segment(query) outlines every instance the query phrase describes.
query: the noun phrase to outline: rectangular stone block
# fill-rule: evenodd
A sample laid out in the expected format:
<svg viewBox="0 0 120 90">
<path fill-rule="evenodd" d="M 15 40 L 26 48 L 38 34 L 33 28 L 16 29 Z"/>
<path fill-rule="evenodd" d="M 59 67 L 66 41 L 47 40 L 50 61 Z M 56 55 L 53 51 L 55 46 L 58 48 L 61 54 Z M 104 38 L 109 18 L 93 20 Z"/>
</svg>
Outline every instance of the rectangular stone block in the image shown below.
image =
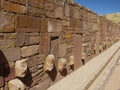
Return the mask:
<svg viewBox="0 0 120 90">
<path fill-rule="evenodd" d="M 74 39 L 73 37 L 74 43 L 73 54 L 75 58 L 74 64 L 75 62 L 74 66 L 76 70 L 77 69 L 81 66 L 82 66 L 81 55 L 82 51 L 81 53 L 82 49 L 81 46 L 82 48 L 82 42 L 81 41 L 82 39 L 80 35 L 74 35 Z"/>
<path fill-rule="evenodd" d="M 67 45 L 65 44 L 60 44 L 59 47 L 59 57 L 62 57 L 60 58 L 65 57 L 66 53 Z"/>
<path fill-rule="evenodd" d="M 39 44 L 40 42 L 40 36 L 36 36 L 38 37 L 30 37 L 29 40 L 30 38 L 29 43 L 30 45 L 35 44 Z"/>
<path fill-rule="evenodd" d="M 29 5 L 31 6 L 40 8 L 40 4 L 41 4 L 45 1 L 43 0 L 36 0 L 32 1 L 34 0 L 29 0 Z"/>
<path fill-rule="evenodd" d="M 18 60 L 21 58 L 21 49 L 18 47 L 14 48 L 10 48 L 6 49 L 1 49 L 1 51 L 3 54 L 4 55 L 2 59 L 5 59 L 5 57 L 7 61 L 10 62 Z"/>
<path fill-rule="evenodd" d="M 16 26 L 17 32 L 40 32 L 40 21 L 41 19 L 37 17 L 28 16 L 24 15 L 17 15 L 16 18 Z"/>
<path fill-rule="evenodd" d="M 1 49 L 6 48 L 14 48 L 15 46 L 15 40 L 13 39 L 9 40 L 0 40 L 0 47 Z"/>
<path fill-rule="evenodd" d="M 44 54 L 45 53 L 49 53 L 50 51 L 50 36 L 47 34 L 41 34 L 40 41 L 40 53 Z"/>
<path fill-rule="evenodd" d="M 21 46 L 25 45 L 26 37 L 26 33 L 17 33 L 16 36 L 16 46 Z"/>
<path fill-rule="evenodd" d="M 32 56 L 39 53 L 39 45 L 33 45 L 31 46 L 24 47 L 20 50 L 22 50 L 22 57 L 27 57 Z"/>
<path fill-rule="evenodd" d="M 55 18 L 63 19 L 64 13 L 63 14 L 64 10 L 63 12 L 63 7 L 59 6 L 55 7 Z"/>
<path fill-rule="evenodd" d="M 41 21 L 41 32 L 47 32 L 48 24 L 48 19 L 46 18 L 42 18 Z"/>
<path fill-rule="evenodd" d="M 75 19 L 80 19 L 81 17 L 80 12 L 80 8 L 71 6 L 70 9 L 70 16 Z"/>
<path fill-rule="evenodd" d="M 43 63 L 45 56 L 43 55 L 34 55 L 36 56 L 29 57 L 27 60 L 28 67 L 31 67 L 29 68 L 42 64 Z"/>
<path fill-rule="evenodd" d="M 14 14 L 0 11 L 0 32 L 4 32 L 3 33 L 7 32 L 11 33 L 15 31 L 14 26 Z"/>
<path fill-rule="evenodd" d="M 71 19 L 70 22 L 71 27 L 75 28 L 73 29 L 77 28 L 81 28 L 82 24 L 82 21 L 78 19 Z"/>
<path fill-rule="evenodd" d="M 69 4 L 65 4 L 65 16 L 69 17 L 70 15 L 70 5 Z"/>
<path fill-rule="evenodd" d="M 45 10 L 52 11 L 54 11 L 55 7 L 55 4 L 50 1 L 51 2 L 45 2 L 44 6 L 45 8 Z"/>
<path fill-rule="evenodd" d="M 18 4 L 12 3 L 8 1 L 2 0 L 1 4 L 2 2 L 2 8 L 6 11 L 10 12 L 19 13 L 25 14 L 27 10 L 26 6 L 25 6 Z"/>
<path fill-rule="evenodd" d="M 29 6 L 28 9 L 28 14 L 36 16 L 38 16 L 42 15 L 42 10 L 40 8 L 32 7 Z"/>
</svg>

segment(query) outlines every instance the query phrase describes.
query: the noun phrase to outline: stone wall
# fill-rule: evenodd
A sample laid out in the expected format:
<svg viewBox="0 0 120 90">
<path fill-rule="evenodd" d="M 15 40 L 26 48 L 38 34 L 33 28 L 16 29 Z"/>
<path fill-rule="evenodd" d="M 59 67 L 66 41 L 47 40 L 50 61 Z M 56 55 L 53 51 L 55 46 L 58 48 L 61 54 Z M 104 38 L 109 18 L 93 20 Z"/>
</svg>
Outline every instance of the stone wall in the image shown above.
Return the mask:
<svg viewBox="0 0 120 90">
<path fill-rule="evenodd" d="M 91 59 L 108 48 L 118 40 L 120 36 L 120 27 L 116 24 L 108 20 L 104 17 L 99 15 L 88 9 L 75 3 L 71 0 L 0 0 L 0 90 L 22 90 L 26 89 L 35 90 L 36 88 L 40 88 L 40 90 L 44 90 L 75 70 L 86 63 Z M 43 68 L 48 64 L 52 69 L 47 69 Z M 54 56 L 52 58 L 48 56 Z M 70 63 L 72 59 L 72 64 Z M 19 84 L 18 86 L 15 84 Z"/>
</svg>

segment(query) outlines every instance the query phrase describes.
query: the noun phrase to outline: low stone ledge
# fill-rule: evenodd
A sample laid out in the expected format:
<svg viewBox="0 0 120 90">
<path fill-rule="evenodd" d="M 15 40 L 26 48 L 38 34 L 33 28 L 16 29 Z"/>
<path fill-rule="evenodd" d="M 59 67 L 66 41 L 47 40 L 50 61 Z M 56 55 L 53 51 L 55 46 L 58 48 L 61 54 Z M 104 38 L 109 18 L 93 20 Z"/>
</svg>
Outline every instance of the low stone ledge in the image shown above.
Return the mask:
<svg viewBox="0 0 120 90">
<path fill-rule="evenodd" d="M 65 78 L 49 88 L 46 90 L 85 90 L 93 81 L 100 73 L 105 66 L 111 59 L 119 48 L 120 46 L 120 41 L 116 43 L 108 49 L 101 54 L 97 56 L 88 62 L 87 64 L 80 68 L 76 70 L 76 71 L 69 75 Z"/>
</svg>

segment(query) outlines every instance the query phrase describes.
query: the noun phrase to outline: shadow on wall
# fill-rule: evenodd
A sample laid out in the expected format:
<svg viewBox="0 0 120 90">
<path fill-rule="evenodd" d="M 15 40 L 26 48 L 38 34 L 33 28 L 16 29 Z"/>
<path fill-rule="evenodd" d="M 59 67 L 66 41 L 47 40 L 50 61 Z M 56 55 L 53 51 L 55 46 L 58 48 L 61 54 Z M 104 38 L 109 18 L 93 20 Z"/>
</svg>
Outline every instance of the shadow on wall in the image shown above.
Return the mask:
<svg viewBox="0 0 120 90">
<path fill-rule="evenodd" d="M 4 84 L 5 79 L 4 81 L 5 77 L 7 77 L 10 73 L 10 67 L 8 62 L 5 56 L 1 50 L 0 51 L 0 87 L 5 85 Z"/>
<path fill-rule="evenodd" d="M 33 80 L 32 81 L 32 76 L 28 67 L 27 74 L 26 73 L 25 77 L 21 78 L 19 78 L 27 87 L 31 87 Z"/>
</svg>

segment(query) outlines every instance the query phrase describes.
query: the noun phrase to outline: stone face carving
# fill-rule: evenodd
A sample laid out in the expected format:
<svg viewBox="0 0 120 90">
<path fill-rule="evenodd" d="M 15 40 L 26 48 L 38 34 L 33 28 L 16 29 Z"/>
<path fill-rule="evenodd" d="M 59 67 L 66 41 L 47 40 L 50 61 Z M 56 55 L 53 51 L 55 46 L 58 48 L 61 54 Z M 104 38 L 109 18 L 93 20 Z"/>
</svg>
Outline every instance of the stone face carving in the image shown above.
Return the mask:
<svg viewBox="0 0 120 90">
<path fill-rule="evenodd" d="M 62 58 L 58 60 L 58 70 L 61 72 L 66 68 L 67 60 L 63 58 Z"/>
<path fill-rule="evenodd" d="M 86 54 L 84 53 L 82 53 L 82 59 L 85 60 L 86 58 Z"/>
<path fill-rule="evenodd" d="M 8 82 L 8 84 L 9 90 L 25 90 L 25 87 L 23 83 L 18 79 L 15 79 Z"/>
<path fill-rule="evenodd" d="M 54 67 L 55 56 L 52 54 L 48 55 L 45 59 L 44 67 L 44 71 L 52 71 L 52 70 Z"/>
<path fill-rule="evenodd" d="M 23 59 L 19 61 L 16 61 L 15 66 L 15 76 L 18 77 L 24 77 L 26 75 L 27 71 L 27 64 L 26 59 Z"/>
<path fill-rule="evenodd" d="M 75 58 L 72 54 L 69 59 L 69 63 L 70 65 L 74 65 Z"/>
</svg>

